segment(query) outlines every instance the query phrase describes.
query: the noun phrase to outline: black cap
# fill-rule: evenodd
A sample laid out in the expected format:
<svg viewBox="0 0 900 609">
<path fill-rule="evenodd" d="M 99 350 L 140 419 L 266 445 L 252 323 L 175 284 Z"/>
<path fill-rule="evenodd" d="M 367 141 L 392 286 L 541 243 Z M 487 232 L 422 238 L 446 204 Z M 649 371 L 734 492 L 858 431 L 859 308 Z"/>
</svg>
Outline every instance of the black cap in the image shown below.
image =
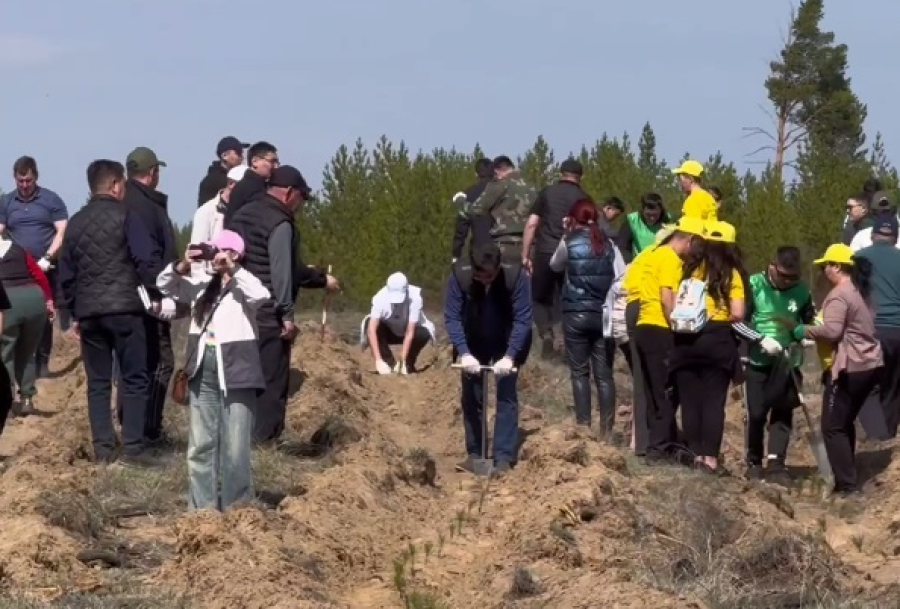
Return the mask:
<svg viewBox="0 0 900 609">
<path fill-rule="evenodd" d="M 871 204 L 872 208 L 878 211 L 884 211 L 892 209 L 893 205 L 886 191 L 880 191 L 873 194 Z"/>
<path fill-rule="evenodd" d="M 248 148 L 250 144 L 241 142 L 239 139 L 233 136 L 226 136 L 221 139 L 218 144 L 216 150 L 216 155 L 219 156 L 226 152 L 231 151 L 242 153 L 244 149 Z"/>
<path fill-rule="evenodd" d="M 891 237 L 896 238 L 898 235 L 898 220 L 894 215 L 889 217 L 880 219 L 873 225 L 872 234 L 887 237 Z"/>
<path fill-rule="evenodd" d="M 286 164 L 275 169 L 272 173 L 269 179 L 269 186 L 285 188 L 291 188 L 301 191 L 305 197 L 312 193 L 310 188 L 299 170 Z"/>
<path fill-rule="evenodd" d="M 516 167 L 512 160 L 507 155 L 501 155 L 494 158 L 492 162 L 494 168 L 499 168 Z"/>
<path fill-rule="evenodd" d="M 581 176 L 583 175 L 583 167 L 580 162 L 573 158 L 569 158 L 562 162 L 559 169 L 560 173 L 566 173 Z"/>
</svg>

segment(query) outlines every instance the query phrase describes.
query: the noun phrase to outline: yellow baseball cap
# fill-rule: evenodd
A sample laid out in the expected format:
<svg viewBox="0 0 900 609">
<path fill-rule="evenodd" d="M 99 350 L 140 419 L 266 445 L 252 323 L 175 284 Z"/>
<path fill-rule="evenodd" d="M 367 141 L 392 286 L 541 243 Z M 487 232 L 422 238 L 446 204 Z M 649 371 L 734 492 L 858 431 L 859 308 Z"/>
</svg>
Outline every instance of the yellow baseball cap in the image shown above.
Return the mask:
<svg viewBox="0 0 900 609">
<path fill-rule="evenodd" d="M 706 222 L 698 218 L 683 216 L 674 224 L 674 230 L 685 233 L 706 238 L 707 235 Z"/>
<path fill-rule="evenodd" d="M 724 243 L 736 243 L 736 228 L 732 225 L 723 221 L 708 221 L 706 225 L 707 234 L 706 239 L 710 241 L 716 241 Z"/>
<path fill-rule="evenodd" d="M 841 243 L 829 245 L 824 254 L 821 258 L 814 260 L 814 265 L 838 264 L 851 265 L 855 264 L 853 260 L 854 252 L 850 247 Z"/>
<path fill-rule="evenodd" d="M 672 173 L 676 175 L 684 174 L 698 179 L 703 173 L 704 169 L 702 164 L 694 160 L 685 160 L 680 167 L 672 170 Z"/>
</svg>

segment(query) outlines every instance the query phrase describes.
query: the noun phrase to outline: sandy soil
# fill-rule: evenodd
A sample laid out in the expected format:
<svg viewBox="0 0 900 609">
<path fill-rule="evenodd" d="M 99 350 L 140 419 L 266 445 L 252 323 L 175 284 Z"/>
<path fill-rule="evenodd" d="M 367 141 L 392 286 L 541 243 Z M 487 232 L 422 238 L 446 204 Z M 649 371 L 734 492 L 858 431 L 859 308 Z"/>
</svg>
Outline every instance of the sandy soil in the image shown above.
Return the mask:
<svg viewBox="0 0 900 609">
<path fill-rule="evenodd" d="M 295 451 L 258 450 L 254 458 L 260 500 L 224 514 L 185 512 L 185 412 L 175 404 L 168 407 L 167 426 L 175 441 L 163 471 L 134 471 L 91 464 L 83 380 L 74 345 L 61 341 L 51 367 L 57 378 L 40 381 L 39 407 L 45 414 L 11 421 L 0 442 L 3 461 L 0 482 L 0 607 L 392 608 L 595 608 L 900 607 L 900 496 L 894 490 L 900 475 L 900 464 L 892 462 L 893 445 L 864 444 L 860 457 L 867 483 L 864 499 L 850 503 L 824 500 L 800 426 L 792 447 L 793 480 L 785 486 L 747 482 L 741 477 L 742 413 L 739 400 L 730 405 L 725 457 L 733 477 L 712 478 L 674 467 L 650 468 L 621 449 L 603 443 L 571 424 L 569 381 L 564 367 L 535 361 L 525 368 L 520 382 L 522 445 L 519 467 L 503 478 L 486 481 L 453 471 L 463 452 L 458 375 L 449 369 L 449 347 L 430 348 L 422 355 L 423 372 L 409 377 L 380 377 L 351 337 L 356 319 L 338 319 L 321 340 L 316 324 L 306 324 L 294 350 L 288 433 Z M 630 412 L 627 375 L 617 374 L 622 429 Z"/>
</svg>

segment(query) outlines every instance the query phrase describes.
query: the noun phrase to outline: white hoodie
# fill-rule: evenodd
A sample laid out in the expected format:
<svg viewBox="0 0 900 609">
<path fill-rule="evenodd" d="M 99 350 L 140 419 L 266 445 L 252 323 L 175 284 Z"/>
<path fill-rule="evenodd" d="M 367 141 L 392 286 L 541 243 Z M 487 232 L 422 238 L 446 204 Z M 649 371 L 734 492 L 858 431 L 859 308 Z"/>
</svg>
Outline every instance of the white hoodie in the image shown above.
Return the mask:
<svg viewBox="0 0 900 609">
<path fill-rule="evenodd" d="M 190 244 L 197 244 L 207 242 L 212 240 L 223 230 L 224 214 L 219 211 L 218 207 L 221 201 L 221 191 L 215 197 L 208 201 L 198 208 L 194 215 L 190 240 Z M 205 268 L 211 271 L 211 263 L 195 263 L 191 266 L 195 269 Z"/>
</svg>

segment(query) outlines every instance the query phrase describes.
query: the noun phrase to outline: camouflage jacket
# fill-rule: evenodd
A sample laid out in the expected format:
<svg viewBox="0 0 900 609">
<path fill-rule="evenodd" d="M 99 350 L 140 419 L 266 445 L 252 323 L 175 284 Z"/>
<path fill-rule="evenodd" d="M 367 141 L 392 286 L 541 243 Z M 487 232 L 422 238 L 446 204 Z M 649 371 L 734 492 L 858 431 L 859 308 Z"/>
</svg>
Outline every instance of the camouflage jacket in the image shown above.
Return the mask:
<svg viewBox="0 0 900 609">
<path fill-rule="evenodd" d="M 481 218 L 490 219 L 490 234 L 492 238 L 514 237 L 521 238 L 532 206 L 537 196 L 537 192 L 535 188 L 527 184 L 518 171 L 512 171 L 503 178 L 489 183 L 477 200 L 461 205 L 460 214 L 471 221 Z"/>
</svg>

